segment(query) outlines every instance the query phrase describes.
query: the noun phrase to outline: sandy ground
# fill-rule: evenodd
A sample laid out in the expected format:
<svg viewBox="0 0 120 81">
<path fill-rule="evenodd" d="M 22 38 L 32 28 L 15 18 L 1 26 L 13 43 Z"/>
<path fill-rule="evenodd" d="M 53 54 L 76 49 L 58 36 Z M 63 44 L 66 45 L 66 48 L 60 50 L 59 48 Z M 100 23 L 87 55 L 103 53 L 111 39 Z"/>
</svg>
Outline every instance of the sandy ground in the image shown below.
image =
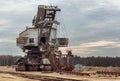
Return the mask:
<svg viewBox="0 0 120 81">
<path fill-rule="evenodd" d="M 53 76 L 54 78 L 54 76 L 59 77 L 66 78 L 79 80 L 88 81 L 120 81 L 120 77 L 117 78 L 113 77 L 98 77 L 92 76 L 94 77 L 86 77 L 74 75 L 63 74 L 61 75 L 57 73 L 46 73 L 48 74 L 44 73 L 34 72 L 31 72 L 27 74 L 31 74 L 40 75 L 47 76 L 45 75 L 49 76 Z"/>
<path fill-rule="evenodd" d="M 100 77 L 94 76 L 88 77 L 82 76 L 72 75 L 68 74 L 70 75 L 66 74 L 52 73 L 48 73 L 34 72 L 17 72 L 13 69 L 15 68 L 9 67 L 0 67 L 0 71 L 6 71 L 19 73 L 23 73 L 29 75 L 29 74 L 43 76 L 48 76 L 55 77 L 66 78 L 79 80 L 86 81 L 120 81 L 120 77 L 115 78 L 117 77 Z M 0 81 L 37 81 L 39 80 L 35 80 L 21 77 L 14 76 L 10 74 L 8 74 L 0 73 Z"/>
<path fill-rule="evenodd" d="M 9 74 L 0 74 L 0 81 L 32 81 L 34 80 L 30 79 L 19 77 L 13 76 Z M 33 81 L 37 81 L 39 80 L 35 80 Z"/>
</svg>

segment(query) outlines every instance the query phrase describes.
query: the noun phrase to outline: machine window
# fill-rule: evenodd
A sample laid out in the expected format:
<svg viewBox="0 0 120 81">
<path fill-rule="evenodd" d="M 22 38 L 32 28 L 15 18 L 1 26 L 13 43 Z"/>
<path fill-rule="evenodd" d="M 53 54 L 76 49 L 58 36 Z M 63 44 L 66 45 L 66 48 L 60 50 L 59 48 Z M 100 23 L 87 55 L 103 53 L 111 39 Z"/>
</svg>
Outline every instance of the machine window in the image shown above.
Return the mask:
<svg viewBox="0 0 120 81">
<path fill-rule="evenodd" d="M 29 43 L 34 43 L 34 38 L 30 38 L 29 41 Z"/>
</svg>

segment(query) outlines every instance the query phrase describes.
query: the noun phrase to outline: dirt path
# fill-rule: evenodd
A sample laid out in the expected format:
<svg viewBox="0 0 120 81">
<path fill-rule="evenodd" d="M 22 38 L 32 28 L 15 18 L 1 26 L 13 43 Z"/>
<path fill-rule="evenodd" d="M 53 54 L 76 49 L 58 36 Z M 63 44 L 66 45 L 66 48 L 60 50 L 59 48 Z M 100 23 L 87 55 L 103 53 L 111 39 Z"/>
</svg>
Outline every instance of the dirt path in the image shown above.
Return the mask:
<svg viewBox="0 0 120 81">
<path fill-rule="evenodd" d="M 11 76 L 12 75 L 13 76 L 20 77 L 28 79 L 36 80 L 43 81 L 84 81 L 82 80 L 74 79 L 68 78 L 70 79 L 63 77 L 52 76 L 44 75 L 37 75 L 33 73 L 28 74 L 30 73 L 20 72 L 10 72 L 4 71 L 0 71 L 0 73 L 6 75 L 7 74 L 8 75 L 9 74 Z M 13 78 L 11 77 L 9 77 L 9 78 Z M 6 78 L 8 78 L 7 76 Z"/>
<path fill-rule="evenodd" d="M 31 79 L 21 77 L 17 77 L 10 74 L 5 74 L 1 73 L 3 74 L 0 73 L 0 81 L 34 81 Z M 40 81 L 38 80 L 33 80 L 36 81 Z"/>
</svg>

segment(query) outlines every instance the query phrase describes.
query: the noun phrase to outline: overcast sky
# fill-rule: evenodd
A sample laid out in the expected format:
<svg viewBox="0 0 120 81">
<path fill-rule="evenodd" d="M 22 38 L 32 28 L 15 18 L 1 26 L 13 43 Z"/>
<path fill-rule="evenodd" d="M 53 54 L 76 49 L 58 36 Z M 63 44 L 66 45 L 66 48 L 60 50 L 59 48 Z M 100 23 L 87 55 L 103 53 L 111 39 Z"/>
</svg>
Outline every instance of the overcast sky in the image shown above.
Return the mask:
<svg viewBox="0 0 120 81">
<path fill-rule="evenodd" d="M 0 55 L 6 54 L 17 55 L 23 55 L 21 49 L 16 46 L 16 37 L 17 39 L 19 33 L 24 30 L 26 26 L 30 26 L 33 18 L 36 14 L 37 12 L 37 8 L 39 4 L 46 4 L 44 5 L 50 4 L 57 5 L 62 9 L 61 13 L 58 13 L 58 20 L 61 22 L 60 29 L 64 29 L 63 34 L 65 31 L 70 40 L 70 45 L 69 49 L 73 49 L 73 53 L 82 56 L 120 56 L 120 0 L 10 0 L 6 1 L 4 0 L 0 0 Z"/>
</svg>

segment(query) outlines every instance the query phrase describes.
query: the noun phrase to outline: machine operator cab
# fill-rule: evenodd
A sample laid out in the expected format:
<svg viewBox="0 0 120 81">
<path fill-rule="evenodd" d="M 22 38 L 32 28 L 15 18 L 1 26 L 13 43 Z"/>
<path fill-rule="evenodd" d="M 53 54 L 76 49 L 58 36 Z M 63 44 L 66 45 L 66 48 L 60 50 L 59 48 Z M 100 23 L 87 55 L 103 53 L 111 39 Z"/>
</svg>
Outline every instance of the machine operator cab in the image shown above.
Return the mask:
<svg viewBox="0 0 120 81">
<path fill-rule="evenodd" d="M 40 44 L 37 43 L 40 41 L 45 44 L 47 39 L 46 35 L 44 34 L 39 40 L 39 32 L 37 28 L 36 28 L 30 27 L 32 28 L 26 28 L 26 30 L 20 33 L 18 38 L 17 39 L 17 46 L 19 46 L 21 48 L 28 47 L 26 46 L 30 47 L 33 46 L 31 47 L 36 47 Z M 51 35 L 50 36 L 49 43 L 51 43 L 58 46 L 59 47 L 66 47 L 68 44 L 68 38 L 56 38 L 57 36 L 56 37 L 57 33 L 57 32 L 55 28 L 52 28 Z"/>
</svg>

